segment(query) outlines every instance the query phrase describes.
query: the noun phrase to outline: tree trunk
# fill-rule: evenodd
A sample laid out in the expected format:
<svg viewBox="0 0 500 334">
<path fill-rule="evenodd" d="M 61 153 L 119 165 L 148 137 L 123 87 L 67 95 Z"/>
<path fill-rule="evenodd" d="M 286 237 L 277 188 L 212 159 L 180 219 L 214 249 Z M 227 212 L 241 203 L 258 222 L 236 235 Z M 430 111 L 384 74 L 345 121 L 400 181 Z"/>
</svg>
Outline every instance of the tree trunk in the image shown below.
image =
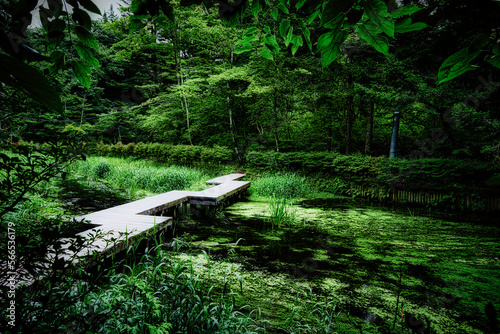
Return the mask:
<svg viewBox="0 0 500 334">
<path fill-rule="evenodd" d="M 179 28 L 177 25 L 177 29 L 175 45 L 175 66 L 177 74 L 177 83 L 182 95 L 180 100 L 181 104 L 181 109 L 186 110 L 186 121 L 188 138 L 190 145 L 194 145 L 192 143 L 190 132 L 189 111 L 189 107 L 187 101 L 186 95 L 182 87 L 184 83 L 184 79 L 182 75 L 182 66 L 181 61 L 178 57 L 180 52 L 178 32 Z"/>
<path fill-rule="evenodd" d="M 279 152 L 279 141 L 278 124 L 278 120 L 277 101 L 277 89 L 275 86 L 274 91 L 273 102 L 274 122 L 273 120 L 274 133 L 276 149 L 276 152 Z"/>
<path fill-rule="evenodd" d="M 83 122 L 84 110 L 86 98 L 86 94 L 85 92 L 82 102 L 82 107 L 81 114 L 80 127 L 81 127 Z"/>
<path fill-rule="evenodd" d="M 365 155 L 370 155 L 373 137 L 373 129 L 374 107 L 374 103 L 372 99 L 369 99 L 368 104 L 368 108 L 366 114 L 366 128 L 365 149 Z"/>
<path fill-rule="evenodd" d="M 228 90 L 227 99 L 229 115 L 230 130 L 232 138 L 234 148 L 236 155 L 240 155 L 239 154 L 237 146 L 235 134 L 233 117 L 232 115 L 232 111 L 230 103 L 229 89 L 230 87 L 228 82 L 227 86 Z M 230 69 L 232 69 L 233 65 L 234 56 L 233 49 L 231 49 L 230 62 Z"/>
<path fill-rule="evenodd" d="M 345 149 L 346 155 L 350 155 L 351 153 L 352 130 L 353 124 L 353 96 L 352 94 L 347 97 L 347 105 L 346 126 L 346 144 Z"/>
<path fill-rule="evenodd" d="M 347 79 L 347 88 L 348 94 L 347 99 L 346 122 L 346 137 L 345 150 L 347 156 L 351 154 L 352 131 L 354 120 L 354 107 L 353 80 L 352 75 L 348 72 Z M 349 64 L 349 58 L 348 61 Z"/>
</svg>

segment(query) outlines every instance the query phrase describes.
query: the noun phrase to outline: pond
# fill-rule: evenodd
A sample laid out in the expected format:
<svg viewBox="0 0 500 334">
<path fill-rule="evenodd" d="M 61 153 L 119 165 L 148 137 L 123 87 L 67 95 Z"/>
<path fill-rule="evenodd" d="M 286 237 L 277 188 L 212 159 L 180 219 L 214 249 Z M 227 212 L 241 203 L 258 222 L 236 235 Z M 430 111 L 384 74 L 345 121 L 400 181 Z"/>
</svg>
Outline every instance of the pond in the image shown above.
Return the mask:
<svg viewBox="0 0 500 334">
<path fill-rule="evenodd" d="M 214 283 L 229 284 L 238 291 L 240 278 L 243 292 L 237 295 L 239 303 L 259 310 L 262 324 L 292 332 L 307 328 L 308 314 L 320 305 L 330 302 L 335 303 L 338 313 L 338 329 L 371 324 L 399 329 L 411 327 L 421 333 L 430 326 L 434 333 L 482 333 L 488 330 L 488 319 L 484 311 L 488 303 L 500 308 L 500 230 L 496 220 L 476 217 L 432 215 L 406 208 L 390 208 L 338 199 L 303 201 L 293 207 L 294 224 L 272 228 L 268 220 L 268 202 L 248 201 L 236 203 L 218 214 L 217 218 L 183 224 L 176 232 L 185 250 L 171 254 L 180 260 L 188 258 L 209 269 Z"/>
</svg>

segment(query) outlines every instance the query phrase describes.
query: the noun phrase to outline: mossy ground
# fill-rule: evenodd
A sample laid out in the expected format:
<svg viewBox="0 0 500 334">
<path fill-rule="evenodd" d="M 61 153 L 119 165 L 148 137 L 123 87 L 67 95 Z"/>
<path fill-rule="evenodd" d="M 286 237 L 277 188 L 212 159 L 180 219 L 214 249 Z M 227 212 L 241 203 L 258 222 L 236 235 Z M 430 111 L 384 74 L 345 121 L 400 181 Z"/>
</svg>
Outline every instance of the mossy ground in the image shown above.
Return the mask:
<svg viewBox="0 0 500 334">
<path fill-rule="evenodd" d="M 500 310 L 500 242 L 500 228 L 495 224 L 482 221 L 462 221 L 429 215 L 417 215 L 411 210 L 404 211 L 372 206 L 356 205 L 337 199 L 326 201 L 305 201 L 296 206 L 295 225 L 272 230 L 269 224 L 266 201 L 251 201 L 234 204 L 225 210 L 224 219 L 205 221 L 182 227 L 179 236 L 190 247 L 189 256 L 203 267 L 206 275 L 209 271 L 213 282 L 231 286 L 234 291 L 239 290 L 238 275 L 242 278 L 243 292 L 238 294 L 239 304 L 260 310 L 259 321 L 267 327 L 284 329 L 291 332 L 310 332 L 314 325 L 310 312 L 321 303 L 333 300 L 341 311 L 337 319 L 339 332 L 359 331 L 351 320 L 356 318 L 359 324 L 386 325 L 397 319 L 397 329 L 404 313 L 413 314 L 418 319 L 428 318 L 435 333 L 482 333 L 488 329 L 484 308 L 489 301 Z M 400 297 L 397 313 L 396 309 L 398 292 Z M 209 256 L 200 253 L 200 249 L 205 251 Z M 209 262 L 211 270 L 205 270 Z M 187 255 L 173 255 L 181 258 Z"/>
</svg>

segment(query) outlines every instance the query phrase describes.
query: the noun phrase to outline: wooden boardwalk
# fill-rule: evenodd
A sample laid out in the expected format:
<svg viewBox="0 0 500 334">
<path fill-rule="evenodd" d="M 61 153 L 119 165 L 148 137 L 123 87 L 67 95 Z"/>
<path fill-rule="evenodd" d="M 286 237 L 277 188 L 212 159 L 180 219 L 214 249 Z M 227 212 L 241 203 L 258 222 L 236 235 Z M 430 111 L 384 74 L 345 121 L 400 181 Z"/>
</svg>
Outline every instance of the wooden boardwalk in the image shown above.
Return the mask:
<svg viewBox="0 0 500 334">
<path fill-rule="evenodd" d="M 121 205 L 81 216 L 75 219 L 89 221 L 95 227 L 77 234 L 82 236 L 87 237 L 99 230 L 107 236 L 102 240 L 97 240 L 93 243 L 92 248 L 87 249 L 87 253 L 95 251 L 117 253 L 123 250 L 128 246 L 149 235 L 155 235 L 159 232 L 170 227 L 180 205 L 188 203 L 192 206 L 217 206 L 227 199 L 250 187 L 250 182 L 238 181 L 246 174 L 230 174 L 207 181 L 206 183 L 214 186 L 202 191 L 172 191 Z M 115 239 L 114 243 L 109 241 Z"/>
</svg>

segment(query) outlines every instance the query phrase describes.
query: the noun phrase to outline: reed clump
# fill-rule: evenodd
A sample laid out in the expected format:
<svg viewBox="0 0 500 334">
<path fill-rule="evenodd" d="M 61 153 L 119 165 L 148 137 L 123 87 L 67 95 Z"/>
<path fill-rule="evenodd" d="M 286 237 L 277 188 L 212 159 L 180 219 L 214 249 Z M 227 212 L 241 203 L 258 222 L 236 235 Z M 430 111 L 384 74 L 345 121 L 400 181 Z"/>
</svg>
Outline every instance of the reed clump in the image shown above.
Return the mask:
<svg viewBox="0 0 500 334">
<path fill-rule="evenodd" d="M 252 185 L 251 189 L 252 193 L 258 196 L 268 197 L 285 198 L 290 199 L 304 197 L 308 192 L 308 186 L 305 178 L 293 173 L 281 173 L 283 174 L 269 175 L 265 175 L 254 180 L 252 180 Z"/>
<path fill-rule="evenodd" d="M 117 188 L 124 189 L 132 193 L 136 190 L 142 189 L 154 193 L 160 193 L 175 190 L 195 189 L 203 187 L 203 181 L 209 178 L 205 173 L 198 169 L 186 167 L 174 166 L 164 166 L 146 161 L 104 157 L 90 157 L 85 161 L 80 161 L 76 164 L 74 172 L 81 175 L 92 181 L 100 181 L 105 182 Z"/>
</svg>

